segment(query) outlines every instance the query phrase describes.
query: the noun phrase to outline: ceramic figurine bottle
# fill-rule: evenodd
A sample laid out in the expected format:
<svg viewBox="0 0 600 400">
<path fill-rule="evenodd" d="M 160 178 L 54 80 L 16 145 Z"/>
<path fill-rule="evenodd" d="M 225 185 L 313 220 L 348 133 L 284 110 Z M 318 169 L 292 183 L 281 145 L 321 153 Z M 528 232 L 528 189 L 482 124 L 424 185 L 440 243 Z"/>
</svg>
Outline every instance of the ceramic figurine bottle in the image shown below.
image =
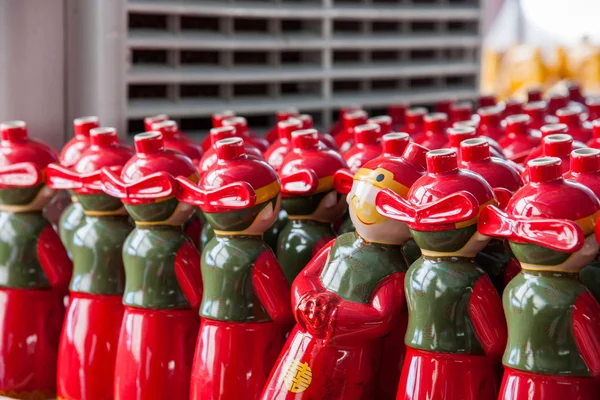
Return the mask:
<svg viewBox="0 0 600 400">
<path fill-rule="evenodd" d="M 413 140 L 419 137 L 423 134 L 424 124 L 424 118 L 427 114 L 427 109 L 423 107 L 417 107 L 411 108 L 406 112 L 406 122 L 405 131 L 410 135 Z"/>
<path fill-rule="evenodd" d="M 523 184 L 520 173 L 515 164 L 509 161 L 491 157 L 489 144 L 480 138 L 464 140 L 460 145 L 460 167 L 481 175 L 493 189 L 499 208 L 504 209 L 512 196 Z M 506 244 L 504 240 L 492 238 L 483 250 L 476 255 L 475 262 L 485 270 L 499 293 L 503 292 L 504 288 L 521 269 L 519 264 Z"/>
<path fill-rule="evenodd" d="M 594 192 L 594 194 L 600 198 L 600 149 L 587 148 L 574 150 L 571 154 L 570 171 L 563 175 L 565 179 L 582 184 Z M 586 286 L 598 301 L 600 301 L 600 258 L 598 255 L 595 260 L 586 266 L 580 271 L 579 276 L 580 281 Z"/>
<path fill-rule="evenodd" d="M 600 342 L 600 322 L 597 317 L 600 312 L 600 306 L 578 278 L 580 270 L 596 256 L 599 247 L 593 234 L 595 222 L 600 206 L 598 198 L 588 189 L 580 184 L 563 180 L 559 158 L 544 157 L 528 161 L 529 183 L 514 194 L 505 211 L 492 206 L 484 209 L 480 218 L 479 231 L 484 234 L 508 239 L 512 250 L 520 262 L 523 270 L 507 286 L 503 294 L 504 310 L 508 324 L 509 337 L 503 359 L 504 376 L 499 398 L 503 400 L 525 399 L 532 400 L 548 400 L 574 398 L 583 400 L 596 399 L 600 390 Z"/>
<path fill-rule="evenodd" d="M 504 153 L 508 159 L 517 163 L 522 163 L 529 154 L 530 151 L 541 144 L 540 135 L 539 131 L 529 128 L 530 118 L 525 114 L 517 114 L 506 117 L 506 135 L 499 141 Z"/>
<path fill-rule="evenodd" d="M 77 162 L 81 155 L 90 145 L 89 134 L 90 130 L 100 126 L 98 118 L 94 116 L 78 118 L 73 121 L 75 135 L 63 148 L 59 156 L 59 162 L 66 167 L 71 167 Z M 61 240 L 70 258 L 71 256 L 70 247 L 73 233 L 84 217 L 83 207 L 77 203 L 77 196 L 71 196 L 71 202 L 61 213 L 58 225 L 58 229 Z"/>
<path fill-rule="evenodd" d="M 403 131 L 406 123 L 406 113 L 408 109 L 408 104 L 404 103 L 400 103 L 396 104 L 392 104 L 388 106 L 387 110 L 387 114 L 391 119 L 392 127 L 392 131 L 397 131 L 395 132 Z"/>
<path fill-rule="evenodd" d="M 592 129 L 590 123 L 586 121 L 582 121 L 582 111 L 578 108 L 572 107 L 568 107 L 557 110 L 556 114 L 560 123 L 567 125 L 569 134 L 573 137 L 573 139 L 584 143 L 592 139 Z"/>
<path fill-rule="evenodd" d="M 477 129 L 477 135 L 488 137 L 498 142 L 504 136 L 505 132 L 501 125 L 502 115 L 502 109 L 497 106 L 492 107 L 486 107 L 478 109 L 478 113 L 480 120 Z"/>
<path fill-rule="evenodd" d="M 542 143 L 530 151 L 529 154 L 525 160 L 525 164 L 530 160 L 544 156 L 544 138 L 550 135 L 561 134 L 568 134 L 569 132 L 567 125 L 560 123 L 554 124 L 548 124 L 543 126 L 540 130 L 542 138 Z M 579 141 L 572 140 L 572 145 L 573 149 L 583 148 L 587 146 Z"/>
<path fill-rule="evenodd" d="M 600 148 L 600 119 L 592 121 L 592 139 L 591 139 L 587 142 L 587 146 L 593 148 Z"/>
<path fill-rule="evenodd" d="M 232 117 L 222 121 L 223 126 L 233 126 L 236 131 L 236 135 L 243 138 L 244 140 L 258 148 L 261 152 L 265 152 L 269 146 L 269 142 L 265 139 L 257 135 L 252 133 L 248 128 L 247 120 L 242 117 Z"/>
<path fill-rule="evenodd" d="M 424 152 L 421 146 L 409 144 L 404 153 L 412 162 L 407 162 L 400 158 L 379 158 L 369 161 L 353 177 L 346 172 L 338 172 L 335 177 L 336 187 L 340 192 L 349 192 L 347 198 L 356 232 L 347 233 L 330 242 L 317 254 L 297 277 L 292 286 L 292 306 L 297 323 L 285 346 L 261 396 L 261 400 L 284 399 L 392 399 L 402 356 L 401 340 L 406 322 L 403 282 L 407 266 L 401 247 L 410 237 L 406 225 L 380 216 L 375 212 L 374 197 L 382 188 L 390 188 L 400 195 L 406 195 L 408 188 L 422 173 L 413 162 Z M 391 343 L 385 341 L 390 336 L 394 338 Z M 381 370 L 382 361 L 387 370 Z M 384 347 L 388 353 L 383 357 Z"/>
<path fill-rule="evenodd" d="M 277 172 L 280 169 L 282 162 L 286 155 L 292 151 L 292 132 L 302 129 L 302 121 L 293 118 L 285 121 L 277 122 L 277 130 L 279 138 L 273 142 L 264 154 L 265 159 L 269 165 L 271 165 Z"/>
<path fill-rule="evenodd" d="M 202 254 L 202 274 L 204 290 L 200 312 L 202 320 L 193 363 L 190 399 L 197 400 L 257 399 L 285 338 L 285 331 L 292 319 L 289 301 L 290 291 L 289 286 L 273 252 L 262 239 L 263 233 L 274 223 L 280 208 L 280 183 L 276 173 L 266 162 L 248 157 L 245 153 L 242 138 L 229 138 L 217 142 L 218 162 L 200 177 L 199 185 L 183 177 L 178 177 L 180 188 L 178 197 L 181 201 L 200 206 L 216 235 L 205 247 Z"/>
<path fill-rule="evenodd" d="M 493 400 L 497 394 L 496 367 L 506 342 L 506 325 L 503 317 L 501 300 L 488 276 L 473 260 L 476 254 L 485 247 L 490 238 L 477 233 L 477 221 L 480 207 L 495 202 L 493 190 L 481 176 L 470 171 L 459 169 L 456 151 L 449 149 L 440 149 L 427 153 L 427 173 L 413 184 L 406 199 L 383 189 L 376 198 L 378 212 L 386 217 L 407 223 L 414 239 L 421 249 L 423 256 L 409 267 L 404 283 L 409 317 L 405 341 L 407 351 L 396 399 Z"/>
<path fill-rule="evenodd" d="M 270 142 L 268 143 L 273 144 L 279 137 L 277 124 L 280 122 L 285 121 L 291 118 L 297 118 L 299 115 L 299 111 L 295 108 L 288 108 L 290 109 L 281 110 L 276 112 L 276 122 L 275 126 L 270 129 L 264 137 Z"/>
<path fill-rule="evenodd" d="M 202 286 L 199 253 L 181 228 L 194 211 L 193 207 L 177 201 L 178 186 L 174 177 L 181 175 L 197 181 L 198 175 L 195 167 L 189 158 L 181 153 L 165 149 L 162 134 L 158 132 L 147 132 L 136 135 L 134 139 L 136 153 L 124 166 L 120 174 L 106 168 L 102 168 L 102 188 L 106 194 L 121 200 L 136 225 L 123 244 L 123 263 L 125 271 L 125 284 L 123 297 L 124 315 L 116 351 L 115 383 L 114 398 L 118 400 L 133 399 L 155 400 L 168 398 L 175 400 L 189 399 L 189 389 L 192 359 L 199 323 L 197 311 L 201 298 Z"/>
<path fill-rule="evenodd" d="M 345 199 L 334 190 L 334 173 L 340 169 L 349 168 L 339 154 L 320 145 L 316 130 L 302 130 L 292 133 L 293 151 L 284 158 L 279 174 L 282 184 L 282 207 L 287 211 L 288 221 L 279 235 L 276 250 L 277 258 L 290 286 L 294 279 L 320 249 L 336 236 L 332 229 L 332 223 L 344 213 L 347 207 Z"/>
<path fill-rule="evenodd" d="M 122 245 L 133 228 L 120 200 L 105 195 L 101 188 L 101 168 L 106 167 L 119 169 L 133 156 L 133 149 L 118 142 L 117 132 L 112 128 L 97 128 L 90 131 L 90 148 L 82 153 L 78 162 L 70 168 L 51 163 L 46 170 L 47 185 L 54 189 L 72 190 L 83 208 L 85 215 L 82 222 L 74 232 L 71 246 L 73 258 L 73 276 L 69 287 L 70 297 L 62 332 L 59 350 L 57 379 L 59 400 L 111 400 L 114 394 L 114 370 L 117 345 L 123 312 L 122 298 L 125 281 L 122 258 Z"/>
<path fill-rule="evenodd" d="M 0 123 L 0 360 L 0 396 L 28 400 L 47 399 L 55 396 L 56 384 L 56 361 L 64 308 L 63 300 L 71 277 L 72 265 L 58 235 L 42 214 L 42 210 L 56 193 L 45 185 L 44 176 L 47 165 L 58 160 L 57 155 L 49 146 L 28 138 L 26 123 L 20 121 Z"/>
<path fill-rule="evenodd" d="M 351 148 L 354 143 L 355 132 L 354 131 L 357 126 L 366 124 L 368 117 L 367 113 L 361 109 L 350 111 L 343 114 L 343 130 L 334 136 L 335 141 L 339 148 L 341 155 L 345 153 Z"/>
<path fill-rule="evenodd" d="M 380 141 L 381 135 L 381 130 L 378 124 L 365 124 L 354 127 L 354 145 L 343 154 L 343 158 L 352 172 L 358 171 L 365 163 L 381 154 L 382 150 Z"/>
<path fill-rule="evenodd" d="M 442 113 L 434 113 L 424 116 L 424 123 L 423 134 L 413 138 L 416 143 L 420 144 L 429 149 L 438 149 L 443 147 L 448 143 L 448 139 L 446 135 L 446 130 L 448 126 L 448 117 Z"/>
</svg>

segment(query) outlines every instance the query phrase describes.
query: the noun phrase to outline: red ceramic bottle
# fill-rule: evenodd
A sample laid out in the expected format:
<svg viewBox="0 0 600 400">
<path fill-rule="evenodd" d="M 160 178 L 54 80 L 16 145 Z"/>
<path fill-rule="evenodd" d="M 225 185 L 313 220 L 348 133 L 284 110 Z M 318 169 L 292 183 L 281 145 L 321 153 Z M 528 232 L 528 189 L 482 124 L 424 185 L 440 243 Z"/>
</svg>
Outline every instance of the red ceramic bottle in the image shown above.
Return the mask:
<svg viewBox="0 0 600 400">
<path fill-rule="evenodd" d="M 594 148 L 600 148 L 600 119 L 599 119 L 592 122 L 592 139 L 591 139 L 585 144 L 589 147 Z"/>
<path fill-rule="evenodd" d="M 404 130 L 406 122 L 406 113 L 408 109 L 408 104 L 404 103 L 399 103 L 397 104 L 393 104 L 389 105 L 387 111 L 388 111 L 387 115 L 391 118 L 392 130 L 398 132 Z"/>
<path fill-rule="evenodd" d="M 486 107 L 478 109 L 478 113 L 480 120 L 477 126 L 477 131 L 478 135 L 488 137 L 496 141 L 500 141 L 504 136 L 505 132 L 503 127 L 501 126 L 502 116 L 502 109 L 497 106 L 493 107 Z"/>
<path fill-rule="evenodd" d="M 347 208 L 346 199 L 334 190 L 334 175 L 337 170 L 349 168 L 346 163 L 339 154 L 320 144 L 316 130 L 310 129 L 293 132 L 293 149 L 284 159 L 279 173 L 282 184 L 282 206 L 287 212 L 289 219 L 281 231 L 276 245 L 276 255 L 289 284 L 290 284 L 316 253 L 325 245 L 336 236 L 332 229 L 332 223 L 343 215 Z"/>
<path fill-rule="evenodd" d="M 415 107 L 407 110 L 406 115 L 406 123 L 405 130 L 411 137 L 414 140 L 418 138 L 423 135 L 424 123 L 424 118 L 427 114 L 427 109 L 423 107 Z"/>
<path fill-rule="evenodd" d="M 476 138 L 477 134 L 475 128 L 467 126 L 462 123 L 455 123 L 456 127 L 450 128 L 447 129 L 447 134 L 448 142 L 445 147 L 453 149 L 457 151 L 460 161 L 460 154 L 458 151 L 460 145 L 464 140 Z M 482 137 L 481 139 L 485 141 L 489 144 L 491 155 L 494 157 L 505 159 L 504 155 L 498 143 L 489 137 Z"/>
<path fill-rule="evenodd" d="M 366 124 L 364 125 L 360 125 L 354 128 L 354 144 L 347 152 L 343 154 L 343 157 L 351 171 L 354 172 L 358 171 L 365 163 L 381 154 L 382 151 L 380 137 L 381 137 L 379 125 L 371 124 Z"/>
<path fill-rule="evenodd" d="M 90 131 L 90 148 L 82 153 L 78 162 L 70 168 L 51 163 L 46 170 L 47 185 L 54 189 L 72 190 L 83 208 L 85 215 L 81 223 L 74 232 L 71 247 L 73 258 L 73 276 L 69 287 L 70 297 L 61 337 L 58 361 L 58 400 L 111 400 L 114 395 L 114 372 L 116 352 L 123 313 L 122 297 L 125 283 L 122 256 L 123 243 L 133 228 L 121 201 L 106 195 L 101 188 L 101 167 L 119 169 L 133 156 L 133 149 L 120 143 L 116 131 L 112 128 L 97 128 Z"/>
<path fill-rule="evenodd" d="M 558 118 L 553 115 L 548 115 L 546 103 L 543 101 L 539 101 L 526 104 L 523 108 L 525 113 L 530 117 L 530 127 L 534 129 L 540 130 L 544 125 L 558 123 Z"/>
<path fill-rule="evenodd" d="M 280 169 L 282 162 L 286 155 L 290 153 L 292 149 L 292 132 L 302 129 L 302 121 L 292 118 L 287 120 L 278 122 L 277 125 L 278 139 L 273 142 L 264 154 L 265 159 L 277 172 Z"/>
<path fill-rule="evenodd" d="M 226 110 L 219 112 L 212 115 L 212 128 L 219 128 L 223 126 L 222 122 L 226 119 L 231 118 L 236 116 L 234 112 L 230 110 Z M 201 143 L 202 148 L 204 152 L 207 152 L 212 146 L 210 135 L 206 135 Z"/>
<path fill-rule="evenodd" d="M 427 153 L 427 173 L 413 184 L 406 199 L 386 190 L 381 191 L 376 198 L 378 212 L 392 219 L 407 223 L 412 235 L 424 255 L 407 270 L 404 286 L 408 305 L 408 326 L 405 338 L 407 351 L 396 399 L 493 400 L 497 395 L 496 366 L 506 342 L 506 327 L 502 312 L 501 299 L 486 273 L 473 262 L 474 256 L 486 246 L 490 238 L 477 233 L 477 223 L 480 207 L 495 202 L 493 190 L 480 175 L 459 168 L 456 150 L 440 149 Z"/>
<path fill-rule="evenodd" d="M 278 123 L 285 121 L 291 118 L 297 118 L 299 115 L 299 111 L 293 107 L 289 109 L 277 111 L 276 116 L 276 122 L 275 126 L 270 129 L 264 137 L 270 142 L 268 143 L 273 144 L 279 138 L 278 131 Z"/>
<path fill-rule="evenodd" d="M 20 120 L 0 124 L 0 232 L 0 339 L 0 396 L 22 399 L 47 399 L 55 396 L 57 351 L 64 312 L 64 300 L 72 271 L 72 265 L 57 233 L 43 215 L 42 210 L 56 193 L 45 185 L 44 177 L 47 164 L 59 161 L 56 152 L 47 145 L 29 138 L 26 124 Z"/>
<path fill-rule="evenodd" d="M 586 121 L 582 121 L 582 113 L 580 109 L 573 107 L 567 107 L 555 111 L 560 123 L 567 125 L 569 134 L 573 137 L 573 139 L 584 143 L 592 139 L 592 132 L 591 125 Z"/>
<path fill-rule="evenodd" d="M 136 135 L 134 139 L 136 153 L 124 166 L 120 174 L 107 168 L 102 168 L 102 188 L 105 193 L 122 201 L 136 225 L 123 244 L 123 263 L 125 271 L 125 284 L 123 297 L 124 315 L 116 351 L 114 400 L 136 399 L 161 400 L 167 398 L 175 400 L 188 400 L 192 359 L 199 323 L 197 310 L 202 297 L 202 282 L 200 274 L 200 259 L 198 251 L 182 230 L 182 226 L 194 212 L 194 208 L 177 200 L 178 186 L 174 176 L 182 175 L 197 181 L 198 174 L 192 161 L 181 153 L 165 149 L 161 132 L 147 132 Z"/>
<path fill-rule="evenodd" d="M 392 126 L 392 118 L 386 115 L 382 115 L 378 116 L 372 117 L 367 120 L 367 124 L 374 124 L 379 126 L 380 130 L 380 136 L 382 136 L 392 132 L 393 131 Z"/>
<path fill-rule="evenodd" d="M 533 159 L 538 158 L 544 156 L 543 143 L 544 138 L 550 135 L 559 134 L 568 134 L 568 129 L 567 125 L 563 124 L 550 124 L 542 126 L 540 131 L 542 138 L 542 143 L 531 151 L 525 160 L 525 163 Z M 573 149 L 583 148 L 587 146 L 583 143 L 578 141 L 572 141 L 572 145 Z"/>
<path fill-rule="evenodd" d="M 446 134 L 446 130 L 448 126 L 448 118 L 444 113 L 435 113 L 429 114 L 424 117 L 424 123 L 423 134 L 414 138 L 415 143 L 420 144 L 429 149 L 438 149 L 443 147 L 449 142 Z"/>
<path fill-rule="evenodd" d="M 510 161 L 491 157 L 489 144 L 480 138 L 464 140 L 460 145 L 460 166 L 482 176 L 492 187 L 500 208 L 504 209 L 512 196 L 523 184 L 517 165 Z M 500 295 L 506 286 L 521 270 L 520 265 L 504 241 L 493 238 L 475 257 L 475 262 L 484 269 L 494 284 Z"/>
<path fill-rule="evenodd" d="M 356 232 L 346 233 L 326 245 L 310 262 L 292 284 L 292 305 L 297 323 L 288 340 L 261 396 L 262 400 L 283 399 L 394 399 L 393 383 L 397 380 L 403 349 L 401 341 L 406 322 L 403 282 L 407 266 L 401 247 L 410 237 L 406 225 L 379 215 L 375 210 L 374 197 L 383 188 L 391 188 L 394 193 L 405 196 L 409 187 L 424 171 L 413 163 L 423 158 L 425 149 L 415 144 L 409 144 L 404 153 L 411 161 L 398 157 L 381 156 L 368 162 L 353 176 L 346 171 L 336 173 L 336 188 L 346 193 Z M 385 139 L 402 147 L 406 142 L 405 136 L 396 142 L 391 136 Z M 385 348 L 388 352 L 386 357 L 381 353 Z M 387 369 L 379 369 L 382 362 Z M 386 338 L 393 338 L 392 342 L 386 342 Z M 392 144 L 390 150 L 396 152 Z"/>
<path fill-rule="evenodd" d="M 600 149 L 585 148 L 574 150 L 571 154 L 571 170 L 563 175 L 565 179 L 582 184 L 592 190 L 596 196 L 600 197 Z M 598 301 L 600 301 L 600 257 L 597 256 L 593 262 L 587 265 L 580 271 L 579 276 L 580 281 L 586 286 Z"/>
<path fill-rule="evenodd" d="M 525 114 L 512 115 L 506 118 L 506 135 L 499 141 L 504 153 L 508 159 L 517 163 L 522 163 L 529 154 L 529 152 L 541 143 L 539 131 L 533 129 L 529 127 L 530 118 Z"/>
<path fill-rule="evenodd" d="M 318 132 L 318 137 L 322 144 L 331 149 L 335 151 L 339 151 L 339 148 L 334 138 L 328 133 Z M 311 115 L 307 114 L 301 114 L 297 117 L 302 123 L 302 129 L 314 129 L 313 119 Z"/>
<path fill-rule="evenodd" d="M 354 143 L 354 129 L 358 126 L 366 124 L 368 117 L 367 113 L 363 110 L 359 109 L 360 110 L 349 111 L 344 113 L 342 119 L 344 129 L 334 136 L 335 141 L 339 148 L 341 153 L 343 154 L 349 150 Z"/>
<path fill-rule="evenodd" d="M 199 163 L 199 167 L 198 169 L 201 174 L 211 168 L 217 161 L 216 143 L 223 139 L 236 137 L 240 137 L 233 126 L 224 126 L 217 128 L 212 128 L 209 133 L 209 137 L 212 143 L 212 147 L 207 150 Z M 263 155 L 259 149 L 250 143 L 244 142 L 245 151 L 248 155 L 257 159 L 263 159 Z"/>
<path fill-rule="evenodd" d="M 251 132 L 248 128 L 247 120 L 242 117 L 232 117 L 222 121 L 222 126 L 233 126 L 236 130 L 236 135 L 242 138 L 249 143 L 256 147 L 262 152 L 266 151 L 270 143 L 265 139 Z"/>
<path fill-rule="evenodd" d="M 485 208 L 480 215 L 479 231 L 484 234 L 508 239 L 513 252 L 520 262 L 523 270 L 507 286 L 504 293 L 504 310 L 508 324 L 509 337 L 503 360 L 504 376 L 499 399 L 555 400 L 571 398 L 595 400 L 600 389 L 600 345 L 597 339 L 600 335 L 600 322 L 596 317 L 600 311 L 600 306 L 578 278 L 580 270 L 595 258 L 599 247 L 593 234 L 595 221 L 600 209 L 600 201 L 588 188 L 577 183 L 563 180 L 560 158 L 544 157 L 528 161 L 529 183 L 514 194 L 505 211 L 492 206 Z"/>
<path fill-rule="evenodd" d="M 246 156 L 242 138 L 230 138 L 216 142 L 218 162 L 201 177 L 198 185 L 182 176 L 177 178 L 180 187 L 178 197 L 181 201 L 199 206 L 217 235 L 207 243 L 202 255 L 201 269 L 204 289 L 200 311 L 202 320 L 195 352 L 192 374 L 190 400 L 218 400 L 257 399 L 279 351 L 283 345 L 286 331 L 292 319 L 289 303 L 290 293 L 289 286 L 273 252 L 262 239 L 262 235 L 276 220 L 280 206 L 280 183 L 276 173 L 266 162 Z"/>
</svg>

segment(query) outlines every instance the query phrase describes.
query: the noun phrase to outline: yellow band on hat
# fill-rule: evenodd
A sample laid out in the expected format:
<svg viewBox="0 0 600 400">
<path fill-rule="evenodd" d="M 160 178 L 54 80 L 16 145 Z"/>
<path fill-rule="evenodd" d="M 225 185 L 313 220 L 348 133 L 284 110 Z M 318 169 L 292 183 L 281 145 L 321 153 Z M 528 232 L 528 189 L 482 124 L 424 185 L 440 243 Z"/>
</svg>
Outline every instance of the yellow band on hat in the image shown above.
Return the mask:
<svg viewBox="0 0 600 400">
<path fill-rule="evenodd" d="M 597 211 L 597 212 L 593 214 L 574 221 L 577 225 L 579 225 L 582 230 L 584 234 L 584 236 L 587 236 L 593 232 L 594 232 L 596 221 L 600 215 L 600 211 Z"/>
<path fill-rule="evenodd" d="M 269 184 L 258 189 L 255 189 L 256 200 L 256 204 L 260 204 L 273 198 L 279 194 L 281 189 L 280 181 L 276 180 Z"/>
</svg>

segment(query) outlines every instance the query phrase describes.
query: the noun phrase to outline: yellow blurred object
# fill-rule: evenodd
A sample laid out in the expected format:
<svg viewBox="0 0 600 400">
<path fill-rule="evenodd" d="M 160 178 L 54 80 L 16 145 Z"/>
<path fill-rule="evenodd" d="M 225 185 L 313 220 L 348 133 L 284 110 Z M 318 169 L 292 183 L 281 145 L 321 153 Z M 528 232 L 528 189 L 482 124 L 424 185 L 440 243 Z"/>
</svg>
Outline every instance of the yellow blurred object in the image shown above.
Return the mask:
<svg viewBox="0 0 600 400">
<path fill-rule="evenodd" d="M 542 58 L 540 49 L 526 45 L 519 45 L 509 49 L 502 62 L 502 66 L 501 70 L 507 75 L 506 81 L 508 96 L 512 96 L 526 92 L 528 89 L 542 86 L 547 80 L 546 68 Z"/>
</svg>

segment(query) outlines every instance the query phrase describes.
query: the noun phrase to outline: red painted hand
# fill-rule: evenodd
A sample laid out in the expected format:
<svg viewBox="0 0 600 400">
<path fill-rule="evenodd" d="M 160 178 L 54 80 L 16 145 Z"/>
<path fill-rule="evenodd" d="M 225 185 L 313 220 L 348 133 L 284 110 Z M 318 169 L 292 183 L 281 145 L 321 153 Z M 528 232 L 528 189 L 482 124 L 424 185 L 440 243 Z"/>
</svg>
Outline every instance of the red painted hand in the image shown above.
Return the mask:
<svg viewBox="0 0 600 400">
<path fill-rule="evenodd" d="M 317 293 L 313 292 L 309 292 L 301 298 L 296 309 L 297 320 L 301 327 L 317 337 L 324 337 L 327 333 L 333 311 L 339 302 L 339 298 L 335 294 L 328 292 L 323 292 Z"/>
</svg>

